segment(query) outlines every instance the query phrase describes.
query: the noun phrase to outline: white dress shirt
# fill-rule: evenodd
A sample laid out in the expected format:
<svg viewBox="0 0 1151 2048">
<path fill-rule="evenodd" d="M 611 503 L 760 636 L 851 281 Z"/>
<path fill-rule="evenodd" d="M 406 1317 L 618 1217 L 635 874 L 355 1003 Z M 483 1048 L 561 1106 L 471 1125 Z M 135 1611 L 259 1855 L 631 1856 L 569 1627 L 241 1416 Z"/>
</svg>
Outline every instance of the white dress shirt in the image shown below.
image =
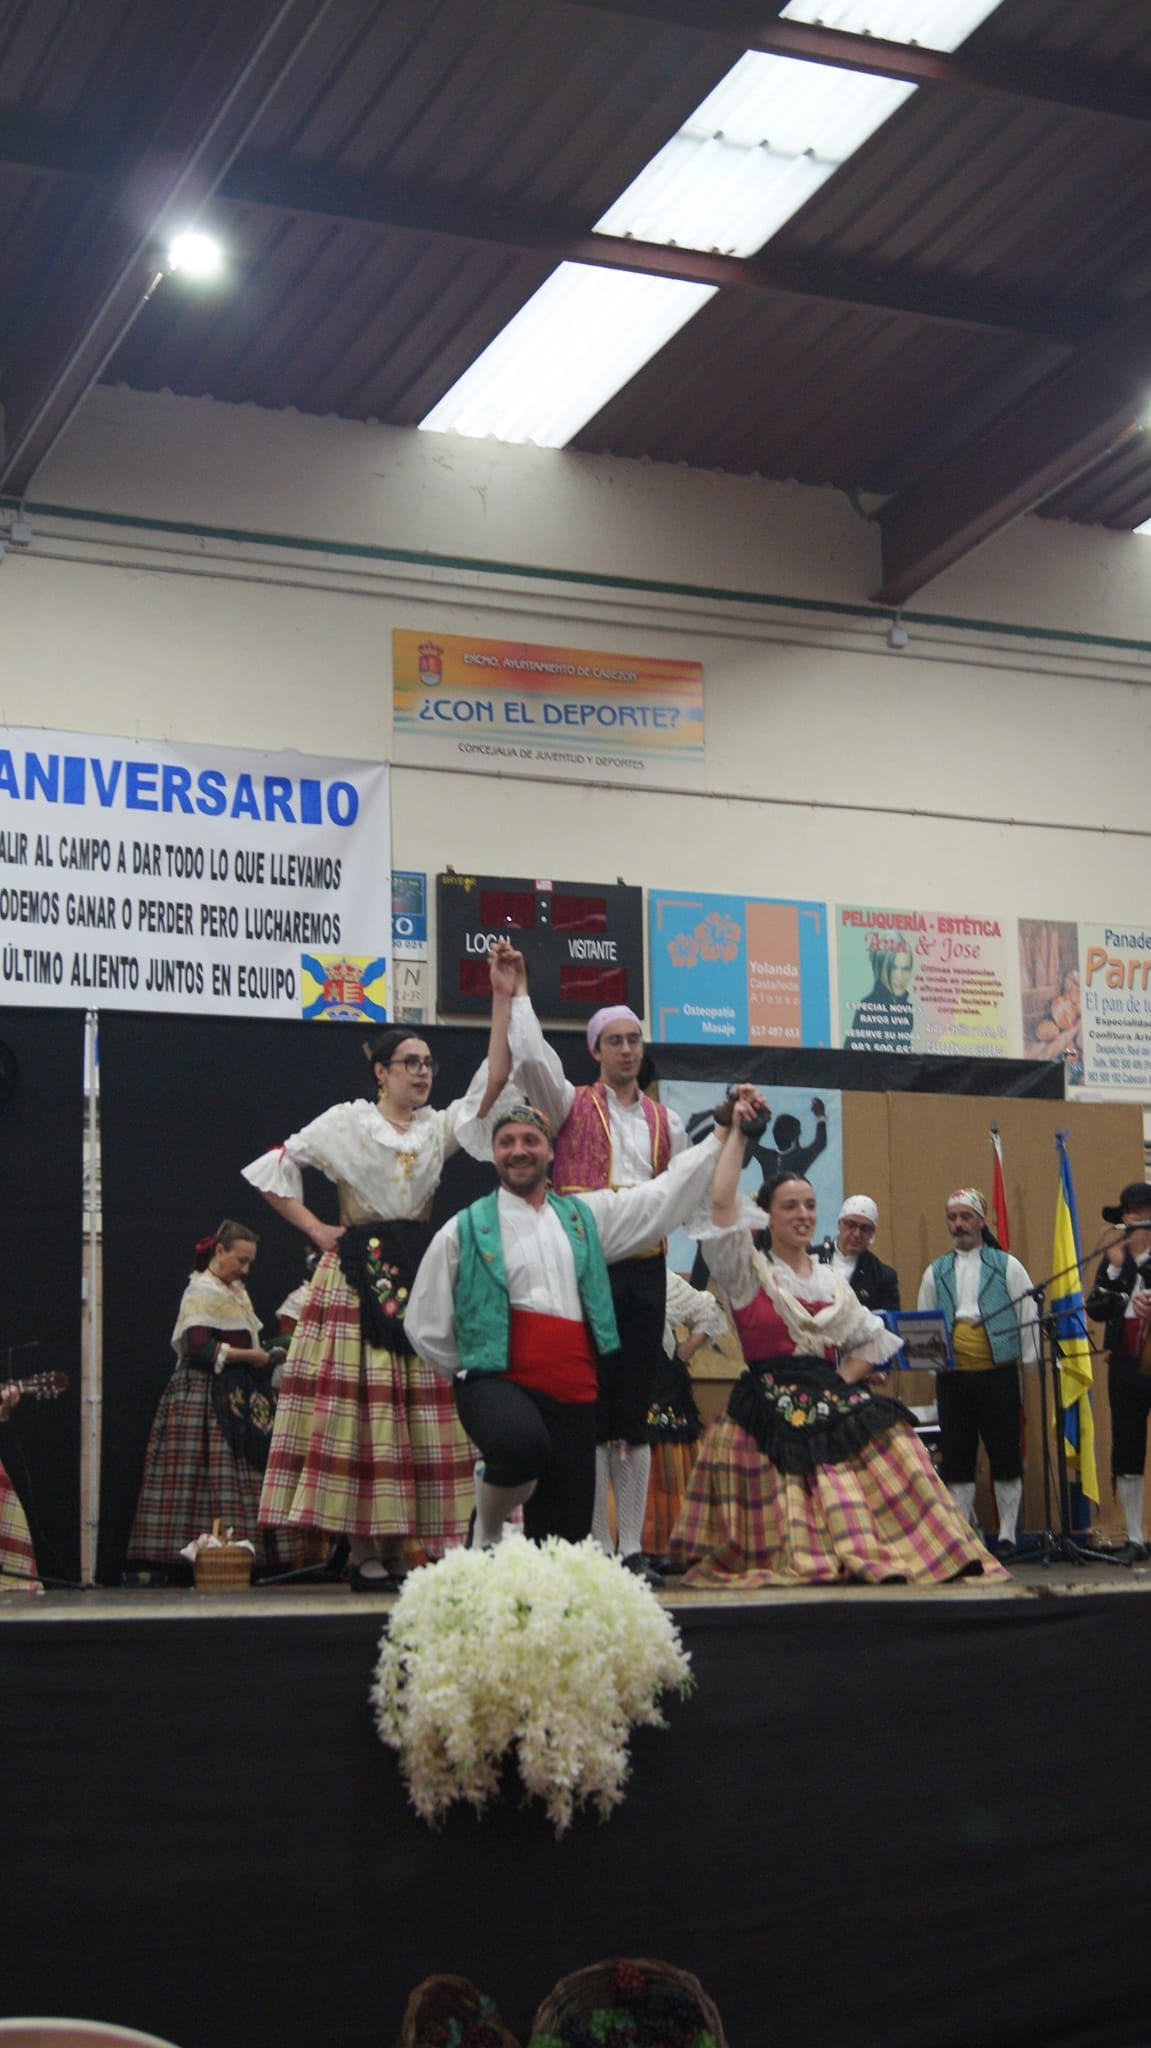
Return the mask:
<svg viewBox="0 0 1151 2048">
<path fill-rule="evenodd" d="M 666 1172 L 635 1188 L 584 1191 L 577 1198 L 593 1215 L 605 1259 L 609 1264 L 626 1258 L 667 1234 L 700 1203 L 710 1185 L 720 1149 L 720 1140 L 714 1136 L 683 1153 Z M 576 1320 L 583 1320 L 570 1241 L 549 1202 L 537 1206 L 501 1187 L 498 1197 L 498 1212 L 511 1307 Z M 460 1369 L 455 1322 L 455 1290 L 459 1267 L 458 1219 L 452 1218 L 435 1236 L 420 1265 L 405 1317 L 406 1333 L 422 1360 L 448 1378 Z"/>
<path fill-rule="evenodd" d="M 1039 1339 L 1036 1301 L 1029 1293 L 1032 1284 L 1025 1268 L 1011 1254 L 1006 1254 L 1005 1281 L 1009 1297 L 1017 1306 L 1021 1357 L 1026 1364 L 1038 1363 Z M 957 1322 L 982 1325 L 979 1292 L 982 1270 L 981 1248 L 977 1246 L 968 1251 L 956 1250 L 954 1278 Z M 929 1264 L 921 1280 L 917 1305 L 920 1310 L 936 1309 L 938 1305 L 933 1267 Z M 1003 1334 L 997 1326 L 996 1335 Z"/>
<path fill-rule="evenodd" d="M 570 1114 L 576 1090 L 565 1075 L 558 1055 L 546 1040 L 528 997 L 513 997 L 509 1033 L 513 1078 L 527 1100 L 546 1113 L 557 1135 Z M 642 1099 L 623 1106 L 610 1086 L 606 1091 L 612 1156 L 612 1182 L 616 1188 L 650 1182 L 653 1174 L 651 1135 Z M 667 1109 L 671 1158 L 675 1158 L 688 1144 L 683 1120 L 671 1108 Z"/>
</svg>

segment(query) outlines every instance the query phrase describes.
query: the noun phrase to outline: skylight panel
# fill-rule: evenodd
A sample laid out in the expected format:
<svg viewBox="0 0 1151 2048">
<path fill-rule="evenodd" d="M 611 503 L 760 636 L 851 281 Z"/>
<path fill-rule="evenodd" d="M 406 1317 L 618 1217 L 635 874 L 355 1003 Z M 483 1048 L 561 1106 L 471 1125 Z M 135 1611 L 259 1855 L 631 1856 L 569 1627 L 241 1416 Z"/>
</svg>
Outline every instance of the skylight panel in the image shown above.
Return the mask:
<svg viewBox="0 0 1151 2048">
<path fill-rule="evenodd" d="M 595 225 L 599 234 L 746 257 L 755 254 L 876 131 L 915 90 L 913 84 L 752 51 L 746 52 Z M 565 262 L 420 423 L 421 428 L 554 447 L 564 446 L 714 294 L 709 286 Z M 955 49 L 1000 4 L 1000 0 L 790 0 L 782 13 L 791 19 L 943 50 Z"/>
<path fill-rule="evenodd" d="M 753 255 L 916 89 L 908 84 L 752 52 L 746 53 L 596 224 L 596 232 L 741 256 Z"/>
<path fill-rule="evenodd" d="M 714 287 L 567 262 L 557 269 L 421 422 L 420 428 L 556 448 L 564 446 L 714 294 Z"/>
<path fill-rule="evenodd" d="M 999 6 L 1001 0 L 789 0 L 781 11 L 784 18 L 871 37 L 952 52 Z"/>
</svg>

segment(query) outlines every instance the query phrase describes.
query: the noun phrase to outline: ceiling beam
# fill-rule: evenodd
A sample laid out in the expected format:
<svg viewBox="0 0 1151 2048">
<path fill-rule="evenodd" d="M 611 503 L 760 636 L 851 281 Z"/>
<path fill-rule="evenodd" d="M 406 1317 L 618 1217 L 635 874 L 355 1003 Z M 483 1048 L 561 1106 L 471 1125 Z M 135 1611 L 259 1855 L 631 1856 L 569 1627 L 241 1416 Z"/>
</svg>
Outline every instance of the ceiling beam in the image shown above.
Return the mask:
<svg viewBox="0 0 1151 2048">
<path fill-rule="evenodd" d="M 0 460 L 0 491 L 20 497 L 160 281 L 159 252 L 174 229 L 195 220 L 258 118 L 328 11 L 333 0 L 263 0 L 240 7 L 225 4 L 187 24 L 188 49 L 171 51 L 172 88 L 147 101 L 136 133 L 125 143 L 114 175 L 87 188 L 75 209 L 71 231 L 54 258 L 52 286 L 14 322 L 8 337 L 0 401 L 4 405 L 6 433 Z"/>
<path fill-rule="evenodd" d="M 883 582 L 875 598 L 885 604 L 901 606 L 920 588 L 1019 517 L 1034 510 L 1140 428 L 1140 417 L 1146 411 L 1151 341 L 1151 306 L 1143 306 L 1113 323 L 1096 342 L 1053 372 L 970 442 L 883 506 L 877 516 L 882 538 Z"/>
<path fill-rule="evenodd" d="M 798 262 L 770 249 L 746 259 L 582 231 L 560 222 L 474 207 L 444 198 L 428 201 L 359 181 L 318 172 L 289 160 L 240 158 L 215 187 L 215 201 L 302 219 L 317 218 L 501 249 L 708 284 L 722 290 L 756 292 L 905 315 L 933 323 L 1015 337 L 1068 349 L 1080 347 L 1105 325 L 1111 309 L 1094 298 L 1090 305 L 1053 304 L 936 277 L 888 276 L 873 270 L 819 261 Z M 97 154 L 79 147 L 66 128 L 0 114 L 0 168 L 89 185 L 109 179 L 110 166 Z"/>
<path fill-rule="evenodd" d="M 726 291 L 766 293 L 912 317 L 1074 349 L 1098 332 L 1106 317 L 1105 308 L 1052 305 L 955 282 L 879 275 L 873 270 L 821 262 L 798 263 L 770 251 L 744 258 L 580 231 L 560 223 L 476 208 L 448 200 L 425 201 L 311 173 L 294 165 L 241 162 L 221 181 L 218 198 L 240 207 L 258 207 L 299 218 L 314 216 L 389 230 L 406 230 L 436 239 L 483 244 L 520 253 L 701 283 Z"/>
<path fill-rule="evenodd" d="M 950 53 L 775 17 L 768 9 L 725 4 L 723 0 L 557 0 L 562 4 L 696 33 L 736 51 L 752 50 L 905 81 L 917 85 L 1055 107 L 1146 125 L 1151 121 L 1151 98 L 1145 73 L 1125 66 L 1095 73 L 1073 64 L 1005 46 Z"/>
</svg>

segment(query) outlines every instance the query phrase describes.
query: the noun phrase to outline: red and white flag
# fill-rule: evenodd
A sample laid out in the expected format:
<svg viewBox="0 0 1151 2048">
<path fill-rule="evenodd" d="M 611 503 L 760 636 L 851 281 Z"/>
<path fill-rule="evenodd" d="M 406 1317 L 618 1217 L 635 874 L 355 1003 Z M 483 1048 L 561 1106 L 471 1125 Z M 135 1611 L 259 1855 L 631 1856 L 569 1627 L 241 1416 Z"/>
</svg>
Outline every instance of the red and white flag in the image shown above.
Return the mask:
<svg viewBox="0 0 1151 2048">
<path fill-rule="evenodd" d="M 1010 1231 L 1003 1166 L 1002 1146 L 997 1123 L 992 1123 L 991 1128 L 991 1139 L 994 1155 L 991 1213 L 991 1226 L 1000 1246 L 1005 1250 L 1010 1250 Z"/>
</svg>

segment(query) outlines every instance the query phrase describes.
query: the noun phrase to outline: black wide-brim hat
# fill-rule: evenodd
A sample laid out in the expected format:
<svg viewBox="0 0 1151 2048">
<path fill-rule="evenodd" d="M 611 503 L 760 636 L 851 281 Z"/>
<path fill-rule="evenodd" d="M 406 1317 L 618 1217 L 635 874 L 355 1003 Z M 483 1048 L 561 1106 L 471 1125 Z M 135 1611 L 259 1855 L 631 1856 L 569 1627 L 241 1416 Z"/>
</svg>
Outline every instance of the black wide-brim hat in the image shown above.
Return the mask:
<svg viewBox="0 0 1151 2048">
<path fill-rule="evenodd" d="M 1145 1182 L 1129 1184 L 1122 1189 L 1119 1204 L 1111 1206 L 1104 1206 L 1101 1212 L 1103 1218 L 1107 1223 L 1116 1224 L 1122 1223 L 1126 1210 L 1151 1209 L 1151 1185 Z"/>
</svg>

